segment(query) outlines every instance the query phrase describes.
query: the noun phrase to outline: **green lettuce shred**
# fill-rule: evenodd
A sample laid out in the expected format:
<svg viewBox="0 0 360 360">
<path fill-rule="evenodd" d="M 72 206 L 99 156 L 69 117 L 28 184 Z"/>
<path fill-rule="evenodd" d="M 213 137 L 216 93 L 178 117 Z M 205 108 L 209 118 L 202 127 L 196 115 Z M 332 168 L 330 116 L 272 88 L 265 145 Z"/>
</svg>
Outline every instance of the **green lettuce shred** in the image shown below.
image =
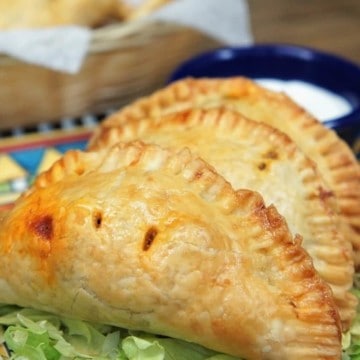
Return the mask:
<svg viewBox="0 0 360 360">
<path fill-rule="evenodd" d="M 342 345 L 343 351 L 342 360 L 360 360 L 360 273 L 356 273 L 354 280 L 354 287 L 352 292 L 355 294 L 359 301 L 359 303 L 356 316 L 351 326 L 349 331 L 343 335 L 342 340 Z"/>
<path fill-rule="evenodd" d="M 10 359 L 15 360 L 83 360 L 87 359 L 96 360 L 238 360 L 236 358 L 215 352 L 198 345 L 175 339 L 153 335 L 142 332 L 138 332 L 61 317 L 45 312 L 32 309 L 6 305 L 0 305 L 0 347 L 6 343 L 6 348 L 10 350 L 10 358 L 0 354 L 0 360 Z"/>
<path fill-rule="evenodd" d="M 234 357 L 215 352 L 199 345 L 176 339 L 153 335 L 143 332 L 126 330 L 114 327 L 61 317 L 45 312 L 32 309 L 0 304 L 0 346 L 6 344 L 6 348 L 10 350 L 10 357 L 4 357 L 0 349 L 0 360 L 99 360 L 241 360 Z M 342 341 L 342 360 L 360 360 L 360 304 L 356 316 L 349 331 L 343 334 Z M 360 273 L 355 276 L 353 292 L 360 301 Z"/>
</svg>

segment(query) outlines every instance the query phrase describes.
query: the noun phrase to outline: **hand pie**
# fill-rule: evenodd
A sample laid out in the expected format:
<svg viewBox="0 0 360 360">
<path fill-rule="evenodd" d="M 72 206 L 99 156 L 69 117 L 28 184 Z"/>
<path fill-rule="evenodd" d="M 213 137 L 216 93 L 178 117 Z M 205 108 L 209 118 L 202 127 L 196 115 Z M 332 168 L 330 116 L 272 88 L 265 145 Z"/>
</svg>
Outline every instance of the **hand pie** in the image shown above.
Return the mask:
<svg viewBox="0 0 360 360">
<path fill-rule="evenodd" d="M 101 25 L 118 16 L 118 0 L 10 0 L 0 0 L 0 29 L 27 28 L 38 28 L 58 25 L 75 24 L 87 26 L 94 26 Z"/>
<path fill-rule="evenodd" d="M 101 127 L 95 133 L 90 143 L 90 148 L 96 146 L 97 140 L 105 129 L 116 125 L 128 119 L 139 119 L 143 117 L 156 116 L 196 107 L 203 107 L 207 108 L 221 106 L 235 110 L 254 120 L 261 121 L 279 129 L 291 137 L 303 152 L 316 163 L 329 188 L 333 191 L 336 197 L 338 209 L 340 213 L 345 235 L 353 244 L 356 265 L 360 265 L 360 168 L 352 152 L 348 147 L 332 130 L 328 129 L 297 105 L 285 95 L 269 91 L 244 78 L 231 78 L 227 79 L 186 79 L 173 84 L 149 97 L 138 101 L 112 116 L 102 123 Z"/>
<path fill-rule="evenodd" d="M 180 338 L 229 354 L 250 359 L 341 359 L 340 322 L 330 289 L 314 269 L 311 258 L 300 245 L 300 238 L 293 239 L 284 220 L 272 205 L 266 208 L 259 194 L 246 190 L 236 192 L 212 167 L 186 150 L 176 153 L 155 146 L 139 144 L 122 144 L 96 152 L 71 151 L 38 178 L 32 187 L 17 202 L 0 228 L 0 302 L 32 307 L 83 319 Z"/>
<path fill-rule="evenodd" d="M 352 287 L 354 268 L 352 258 L 351 244 L 338 232 L 338 218 L 329 204 L 329 199 L 332 195 L 316 171 L 314 164 L 307 158 L 286 135 L 267 125 L 246 119 L 239 114 L 225 109 L 213 109 L 207 110 L 195 109 L 166 116 L 135 121 L 129 121 L 121 126 L 104 129 L 97 143 L 99 147 L 106 147 L 118 142 L 139 139 L 146 142 L 156 143 L 162 146 L 178 148 L 187 147 L 215 167 L 217 171 L 229 181 L 235 189 L 244 188 L 258 191 L 263 197 L 267 205 L 273 204 L 285 218 L 293 235 L 300 234 L 303 238 L 303 245 L 313 258 L 315 267 L 322 278 L 330 284 L 339 308 L 344 330 L 347 330 L 356 312 L 356 298 L 348 292 Z"/>
</svg>

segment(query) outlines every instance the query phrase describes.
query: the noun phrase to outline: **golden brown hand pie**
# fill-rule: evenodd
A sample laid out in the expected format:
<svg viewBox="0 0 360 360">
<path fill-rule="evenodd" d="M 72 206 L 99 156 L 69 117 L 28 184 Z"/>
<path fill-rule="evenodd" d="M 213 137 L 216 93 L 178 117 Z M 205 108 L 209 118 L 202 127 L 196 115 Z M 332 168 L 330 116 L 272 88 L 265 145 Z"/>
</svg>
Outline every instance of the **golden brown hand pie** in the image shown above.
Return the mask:
<svg viewBox="0 0 360 360">
<path fill-rule="evenodd" d="M 94 26 L 101 25 L 113 18 L 118 17 L 118 0 L 10 0 L 0 0 L 0 29 L 27 28 L 33 28 L 53 26 L 57 25 L 74 24 L 89 26 Z"/>
<path fill-rule="evenodd" d="M 69 316 L 152 332 L 191 341 L 222 352 L 251 359 L 340 359 L 340 321 L 330 288 L 318 275 L 309 256 L 300 245 L 300 238 L 293 239 L 284 220 L 273 206 L 266 207 L 260 195 L 246 190 L 236 192 L 213 168 L 185 149 L 177 154 L 154 145 L 122 144 L 96 152 L 71 151 L 38 178 L 32 188 L 19 199 L 0 229 L 0 302 L 34 307 Z"/>
<path fill-rule="evenodd" d="M 286 219 L 293 234 L 300 234 L 303 238 L 303 245 L 313 258 L 315 267 L 322 278 L 330 284 L 339 308 L 344 330 L 348 329 L 351 322 L 355 315 L 357 303 L 354 296 L 348 292 L 352 287 L 354 269 L 353 265 L 351 244 L 338 232 L 339 220 L 337 214 L 333 213 L 330 202 L 332 195 L 317 172 L 313 163 L 300 151 L 289 137 L 268 125 L 246 119 L 239 114 L 226 109 L 212 109 L 208 110 L 196 109 L 161 117 L 157 117 L 128 122 L 121 126 L 104 129 L 98 143 L 98 147 L 106 147 L 121 141 L 130 141 L 138 139 L 163 146 L 178 148 L 187 147 L 215 167 L 217 171 L 229 181 L 235 189 L 244 188 L 258 191 L 263 197 L 267 205 L 273 204 Z"/>
<path fill-rule="evenodd" d="M 224 106 L 240 112 L 246 116 L 255 120 L 264 122 L 279 129 L 291 137 L 303 152 L 316 163 L 329 188 L 334 192 L 342 219 L 342 224 L 346 237 L 351 240 L 354 249 L 356 265 L 360 265 L 360 168 L 353 154 L 349 148 L 332 130 L 328 129 L 283 94 L 273 92 L 265 89 L 248 79 L 242 78 L 230 78 L 228 79 L 186 79 L 173 84 L 149 97 L 140 100 L 109 117 L 95 133 L 90 143 L 90 148 L 96 146 L 97 139 L 106 128 L 114 126 L 128 119 L 139 119 L 143 117 L 156 116 L 195 107 L 208 107 Z"/>
</svg>

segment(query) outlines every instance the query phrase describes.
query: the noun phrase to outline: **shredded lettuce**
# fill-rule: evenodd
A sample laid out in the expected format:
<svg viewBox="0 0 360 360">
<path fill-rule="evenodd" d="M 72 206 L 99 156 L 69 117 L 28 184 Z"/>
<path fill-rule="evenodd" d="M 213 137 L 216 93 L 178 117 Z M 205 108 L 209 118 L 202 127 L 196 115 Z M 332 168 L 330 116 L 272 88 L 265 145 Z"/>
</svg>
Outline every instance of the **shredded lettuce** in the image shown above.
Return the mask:
<svg viewBox="0 0 360 360">
<path fill-rule="evenodd" d="M 10 360 L 83 360 L 87 359 L 94 360 L 236 360 L 237 358 L 218 353 L 198 345 L 175 339 L 157 336 L 141 332 L 137 332 L 57 316 L 37 310 L 6 305 L 0 305 L 0 347 L 6 343 L 6 348 L 10 350 Z M 0 349 L 0 360 L 8 359 Z"/>
<path fill-rule="evenodd" d="M 203 347 L 199 345 L 176 339 L 158 336 L 142 332 L 131 331 L 110 326 L 97 324 L 61 317 L 41 311 L 32 309 L 0 304 L 0 360 L 84 360 L 88 359 L 93 360 L 239 360 L 238 358 L 218 353 Z M 342 342 L 343 353 L 342 360 L 360 360 L 360 304 L 356 317 L 349 331 L 343 335 Z M 356 274 L 355 285 L 353 292 L 358 298 L 360 303 L 360 274 Z M 6 356 L 2 347 L 5 343 L 10 352 L 10 357 Z"/>
<path fill-rule="evenodd" d="M 356 316 L 351 326 L 349 331 L 343 335 L 342 339 L 342 343 L 343 353 L 342 360 L 360 360 L 360 273 L 355 274 L 354 283 L 353 293 L 358 297 L 359 303 Z"/>
<path fill-rule="evenodd" d="M 41 311 L 32 309 L 0 304 L 0 360 L 10 359 L 15 360 L 151 360 L 239 360 L 239 359 L 207 349 L 199 345 L 176 339 L 158 336 L 142 332 L 138 332 L 61 317 Z M 349 331 L 343 335 L 342 342 L 343 353 L 342 360 L 360 360 L 360 305 L 356 316 Z M 353 293 L 358 297 L 360 303 L 360 272 L 355 278 Z M 10 351 L 10 357 L 6 357 L 1 347 L 4 343 Z"/>
</svg>

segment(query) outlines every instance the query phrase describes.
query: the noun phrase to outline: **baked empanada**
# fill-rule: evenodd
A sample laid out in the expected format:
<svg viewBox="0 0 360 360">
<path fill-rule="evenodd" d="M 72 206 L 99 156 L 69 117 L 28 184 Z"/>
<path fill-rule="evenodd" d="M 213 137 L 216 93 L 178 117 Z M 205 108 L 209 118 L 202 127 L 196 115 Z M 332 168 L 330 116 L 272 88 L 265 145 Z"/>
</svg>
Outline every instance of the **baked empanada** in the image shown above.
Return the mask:
<svg viewBox="0 0 360 360">
<path fill-rule="evenodd" d="M 293 234 L 300 234 L 303 238 L 303 245 L 313 258 L 315 267 L 322 278 L 330 284 L 339 308 L 344 330 L 347 330 L 356 312 L 356 298 L 348 292 L 352 287 L 354 267 L 352 259 L 351 245 L 338 230 L 339 223 L 337 214 L 333 213 L 328 200 L 333 196 L 317 172 L 313 163 L 302 153 L 288 136 L 265 124 L 249 120 L 237 113 L 226 109 L 212 109 L 208 110 L 196 109 L 174 114 L 135 121 L 129 121 L 121 126 L 104 129 L 101 138 L 98 142 L 99 147 L 108 147 L 120 141 L 125 142 L 140 139 L 145 142 L 156 143 L 162 146 L 178 148 L 187 147 L 215 167 L 217 171 L 229 181 L 235 189 L 244 188 L 258 191 L 263 197 L 267 205 L 273 204 L 285 218 Z"/>
<path fill-rule="evenodd" d="M 118 0 L 10 0 L 0 0 L 0 29 L 29 28 L 39 28 L 59 25 L 74 24 L 89 26 L 95 26 L 104 24 L 110 20 L 119 16 L 119 7 Z"/>
<path fill-rule="evenodd" d="M 353 244 L 356 265 L 360 265 L 360 168 L 351 150 L 332 130 L 328 129 L 297 105 L 285 95 L 267 90 L 259 86 L 254 82 L 245 78 L 230 78 L 226 79 L 185 79 L 171 85 L 146 98 L 140 100 L 126 107 L 121 111 L 109 117 L 95 133 L 90 143 L 90 148 L 94 148 L 103 131 L 109 128 L 129 119 L 139 119 L 143 117 L 156 116 L 196 107 L 209 107 L 225 106 L 242 113 L 246 116 L 255 120 L 264 122 L 279 129 L 291 137 L 305 154 L 315 162 L 329 187 L 335 194 L 339 212 L 342 218 L 342 226 L 346 236 Z"/>
<path fill-rule="evenodd" d="M 209 348 L 249 359 L 341 359 L 340 321 L 330 288 L 315 271 L 310 257 L 300 245 L 300 237 L 293 238 L 284 220 L 273 206 L 266 207 L 259 193 L 246 190 L 236 192 L 212 167 L 186 150 L 176 153 L 155 146 L 138 143 L 119 145 L 96 152 L 71 151 L 38 178 L 30 189 L 17 202 L 0 227 L 0 302 L 37 308 L 73 317 L 166 335 L 198 343 Z"/>
</svg>

